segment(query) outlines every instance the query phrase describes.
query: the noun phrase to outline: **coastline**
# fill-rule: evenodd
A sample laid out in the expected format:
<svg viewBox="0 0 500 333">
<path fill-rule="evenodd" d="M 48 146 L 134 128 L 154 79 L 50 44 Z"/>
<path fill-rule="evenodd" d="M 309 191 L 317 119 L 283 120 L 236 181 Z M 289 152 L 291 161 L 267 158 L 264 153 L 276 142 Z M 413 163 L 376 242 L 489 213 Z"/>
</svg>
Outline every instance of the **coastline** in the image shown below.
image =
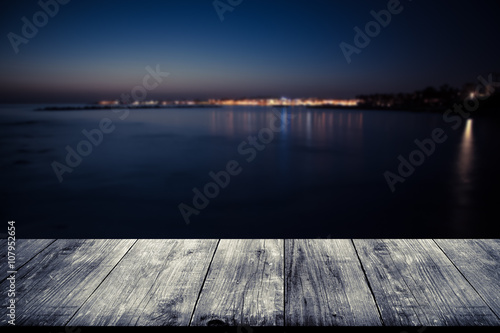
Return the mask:
<svg viewBox="0 0 500 333">
<path fill-rule="evenodd" d="M 115 106 L 105 105 L 97 105 L 81 106 L 77 107 L 73 106 L 50 106 L 34 109 L 34 111 L 94 111 L 105 110 L 128 109 L 182 109 L 205 108 L 221 108 L 225 105 L 219 105 L 195 104 L 193 105 L 143 105 L 133 106 L 119 105 Z M 365 105 L 353 106 L 329 105 L 321 105 L 319 106 L 306 106 L 306 109 L 325 110 L 344 110 L 381 111 L 407 112 L 424 113 L 434 113 L 443 114 L 452 107 L 413 107 L 409 106 L 393 107 L 369 106 Z M 496 117 L 500 116 L 500 104 L 497 100 L 495 103 L 486 103 L 486 101 L 470 116 L 492 116 Z M 275 105 L 271 107 L 280 107 L 293 108 L 297 106 L 283 105 Z"/>
<path fill-rule="evenodd" d="M 91 105 L 87 106 L 80 107 L 68 106 L 50 106 L 42 108 L 37 108 L 33 111 L 79 111 L 86 110 L 90 111 L 97 110 L 102 110 L 125 109 L 170 109 L 193 108 L 216 108 L 222 106 L 216 105 L 136 105 L 112 105 L 114 106 L 106 105 Z"/>
</svg>

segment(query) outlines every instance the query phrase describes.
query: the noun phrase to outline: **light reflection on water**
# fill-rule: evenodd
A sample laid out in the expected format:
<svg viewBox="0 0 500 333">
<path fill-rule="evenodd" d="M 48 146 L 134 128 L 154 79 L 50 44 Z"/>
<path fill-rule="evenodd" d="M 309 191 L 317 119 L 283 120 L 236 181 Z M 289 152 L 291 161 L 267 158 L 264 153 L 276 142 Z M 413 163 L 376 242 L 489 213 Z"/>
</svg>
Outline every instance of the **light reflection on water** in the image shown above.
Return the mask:
<svg viewBox="0 0 500 333">
<path fill-rule="evenodd" d="M 210 134 L 214 136 L 224 136 L 230 138 L 236 138 L 241 137 L 241 133 L 246 133 L 249 135 L 256 135 L 261 129 L 282 124 L 279 134 L 282 139 L 286 137 L 288 131 L 292 132 L 294 136 L 304 138 L 303 143 L 309 147 L 327 147 L 333 137 L 343 137 L 344 143 L 349 145 L 353 148 L 361 148 L 362 144 L 363 130 L 363 112 L 352 113 L 334 112 L 330 110 L 301 110 L 284 108 L 275 109 L 261 110 L 236 110 L 232 109 L 224 110 L 213 110 L 207 111 L 209 114 L 209 122 Z M 275 121 L 277 117 L 280 121 Z"/>
<path fill-rule="evenodd" d="M 467 233 L 467 224 L 475 219 L 473 211 L 471 208 L 474 198 L 471 197 L 471 189 L 474 185 L 471 178 L 474 164 L 474 149 L 473 126 L 473 119 L 467 119 L 467 120 L 463 129 L 459 146 L 458 156 L 456 166 L 456 174 L 458 175 L 453 192 L 453 196 L 456 207 L 452 213 L 454 217 L 450 227 L 458 233 Z"/>
<path fill-rule="evenodd" d="M 494 209 L 484 205 L 484 185 L 493 186 L 499 183 L 496 173 L 499 167 L 491 158 L 491 151 L 477 149 L 482 146 L 498 147 L 500 140 L 494 126 L 483 119 L 468 120 L 461 130 L 453 131 L 443 123 L 441 115 L 359 110 L 334 110 L 295 108 L 236 107 L 204 109 L 134 110 L 126 121 L 120 121 L 110 112 L 54 112 L 12 111 L 0 113 L 2 171 L 0 175 L 3 186 L 0 194 L 8 207 L 0 212 L 3 219 L 25 220 L 23 234 L 26 238 L 77 237 L 267 238 L 313 238 L 330 234 L 335 237 L 476 237 L 487 228 L 487 222 L 475 220 L 477 213 Z M 52 160 L 65 161 L 65 145 L 74 145 L 82 138 L 81 130 L 95 127 L 103 117 L 112 117 L 117 131 L 107 135 L 101 145 L 59 184 L 50 166 Z M 210 182 L 208 172 L 222 170 L 229 159 L 236 159 L 244 169 L 186 228 L 178 209 L 178 204 L 192 199 L 192 189 Z M 397 172 L 399 154 L 407 156 L 415 147 L 414 140 L 426 138 L 438 126 L 444 127 L 449 138 L 404 183 L 398 184 L 396 193 L 391 193 L 382 175 L 387 170 Z M 250 164 L 238 152 L 238 145 L 276 120 L 286 123 Z M 489 133 L 488 139 L 480 144 L 480 133 Z M 137 221 L 143 226 L 137 230 Z"/>
<path fill-rule="evenodd" d="M 464 183 L 470 183 L 470 170 L 472 166 L 474 157 L 473 156 L 473 144 L 474 144 L 472 131 L 473 123 L 473 119 L 468 119 L 464 128 L 461 142 L 458 163 L 457 165 L 461 180 Z"/>
</svg>

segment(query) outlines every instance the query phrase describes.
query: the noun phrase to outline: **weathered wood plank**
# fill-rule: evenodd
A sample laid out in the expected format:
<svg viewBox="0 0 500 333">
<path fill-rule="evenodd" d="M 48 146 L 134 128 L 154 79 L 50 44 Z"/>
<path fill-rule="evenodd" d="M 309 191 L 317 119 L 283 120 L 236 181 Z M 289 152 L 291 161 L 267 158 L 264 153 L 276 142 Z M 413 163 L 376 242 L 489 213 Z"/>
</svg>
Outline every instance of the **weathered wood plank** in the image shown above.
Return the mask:
<svg viewBox="0 0 500 333">
<path fill-rule="evenodd" d="M 382 324 L 373 296 L 370 291 L 354 248 L 350 240 L 342 239 L 305 239 L 301 240 L 285 240 L 285 247 L 285 321 L 287 326 L 328 326 L 337 325 L 376 326 Z"/>
<path fill-rule="evenodd" d="M 199 240 L 149 240 L 145 239 L 138 241 L 94 293 L 68 324 L 72 326 L 123 326 L 152 326 L 175 325 L 184 326 L 188 325 L 217 244 L 218 240 L 203 239 Z"/>
<path fill-rule="evenodd" d="M 217 248 L 217 240 L 140 240 L 133 246 L 134 240 L 31 240 L 17 240 L 16 263 L 18 270 L 16 287 L 17 297 L 17 325 L 138 325 L 142 326 L 173 325 L 190 325 L 248 325 L 257 326 L 280 325 L 380 325 L 379 310 L 385 325 L 455 326 L 460 325 L 500 325 L 500 240 L 324 240 L 221 240 Z M 0 325 L 6 325 L 7 297 L 1 299 Z M 0 270 L 6 271 L 6 251 L 0 254 Z M 0 240 L 0 249 L 6 249 L 6 240 Z M 5 276 L 0 288 L 7 291 Z"/>
<path fill-rule="evenodd" d="M 16 270 L 20 268 L 54 241 L 53 239 L 16 239 L 15 254 L 15 268 Z M 0 244 L 0 281 L 3 281 L 7 276 L 7 246 L 7 240 L 4 238 Z"/>
<path fill-rule="evenodd" d="M 200 295 L 193 317 L 191 326 L 241 325 L 264 326 L 283 326 L 284 285 L 283 276 L 283 240 L 275 239 L 240 239 L 236 240 L 222 239 L 219 244 Z"/>
<path fill-rule="evenodd" d="M 394 326 L 401 325 L 454 326 L 499 325 L 500 321 L 457 269 L 436 244 L 433 240 L 425 239 L 393 239 L 389 240 L 378 239 L 374 240 L 354 240 L 354 242 L 383 318 L 385 325 Z"/>
<path fill-rule="evenodd" d="M 130 248 L 136 240 L 116 240 L 112 239 L 100 240 L 71 239 L 69 240 L 58 240 L 53 243 L 39 255 L 35 257 L 19 270 L 16 284 L 17 294 L 16 325 L 32 325 L 41 326 L 48 325 L 57 326 L 66 324 Z M 6 280 L 0 286 L 4 291 Z M 2 309 L 5 309 L 6 299 L 2 303 Z"/>
<path fill-rule="evenodd" d="M 492 310 L 496 313 L 497 317 L 500 317 L 500 239 L 437 239 L 436 242 L 469 282 L 481 296 Z"/>
</svg>

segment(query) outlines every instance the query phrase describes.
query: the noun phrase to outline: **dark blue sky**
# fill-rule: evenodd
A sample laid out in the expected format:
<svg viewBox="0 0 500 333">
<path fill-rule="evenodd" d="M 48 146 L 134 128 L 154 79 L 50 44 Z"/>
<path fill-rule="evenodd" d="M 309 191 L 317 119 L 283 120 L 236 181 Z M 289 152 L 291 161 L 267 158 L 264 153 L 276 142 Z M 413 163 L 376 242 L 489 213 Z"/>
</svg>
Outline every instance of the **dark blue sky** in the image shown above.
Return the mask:
<svg viewBox="0 0 500 333">
<path fill-rule="evenodd" d="M 33 15 L 41 9 L 36 0 L 3 2 L 0 25 L 2 40 L 0 45 L 1 73 L 0 102 L 92 102 L 99 99 L 115 99 L 141 82 L 146 72 L 145 67 L 160 65 L 161 70 L 171 73 L 156 90 L 149 92 L 148 99 L 262 96 L 317 97 L 349 98 L 362 93 L 412 91 L 430 85 L 438 86 L 446 82 L 457 87 L 468 81 L 473 82 L 477 75 L 499 70 L 499 41 L 500 23 L 496 1 L 445 1 L 401 0 L 402 12 L 392 16 L 391 22 L 358 54 L 352 54 L 352 62 L 348 64 L 339 46 L 340 42 L 353 43 L 355 25 L 363 28 L 373 18 L 369 11 L 386 9 L 388 1 L 276 0 L 244 0 L 230 12 L 224 13 L 224 21 L 220 20 L 211 0 L 153 1 L 94 1 L 72 0 L 59 8 L 59 12 L 25 44 L 20 44 L 16 55 L 7 35 L 11 32 L 22 36 L 23 15 L 33 22 Z"/>
</svg>

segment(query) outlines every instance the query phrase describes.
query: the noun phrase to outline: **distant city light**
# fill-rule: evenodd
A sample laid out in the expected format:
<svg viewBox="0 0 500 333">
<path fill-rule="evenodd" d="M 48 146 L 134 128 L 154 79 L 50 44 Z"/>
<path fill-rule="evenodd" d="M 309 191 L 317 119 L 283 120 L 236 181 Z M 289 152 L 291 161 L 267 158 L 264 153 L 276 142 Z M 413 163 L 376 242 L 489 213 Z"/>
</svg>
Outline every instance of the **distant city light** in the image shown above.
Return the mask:
<svg viewBox="0 0 500 333">
<path fill-rule="evenodd" d="M 194 100 L 184 100 L 162 101 L 153 100 L 147 101 L 135 101 L 131 104 L 135 106 L 142 105 L 152 106 L 159 105 L 232 105 L 255 106 L 345 106 L 352 107 L 357 106 L 362 101 L 359 99 L 328 99 L 306 98 L 299 98 L 293 99 L 282 97 L 281 98 L 251 99 L 246 98 L 242 99 L 209 99 L 204 101 Z M 112 101 L 103 100 L 98 102 L 99 105 L 118 105 L 121 103 L 118 100 Z"/>
</svg>

